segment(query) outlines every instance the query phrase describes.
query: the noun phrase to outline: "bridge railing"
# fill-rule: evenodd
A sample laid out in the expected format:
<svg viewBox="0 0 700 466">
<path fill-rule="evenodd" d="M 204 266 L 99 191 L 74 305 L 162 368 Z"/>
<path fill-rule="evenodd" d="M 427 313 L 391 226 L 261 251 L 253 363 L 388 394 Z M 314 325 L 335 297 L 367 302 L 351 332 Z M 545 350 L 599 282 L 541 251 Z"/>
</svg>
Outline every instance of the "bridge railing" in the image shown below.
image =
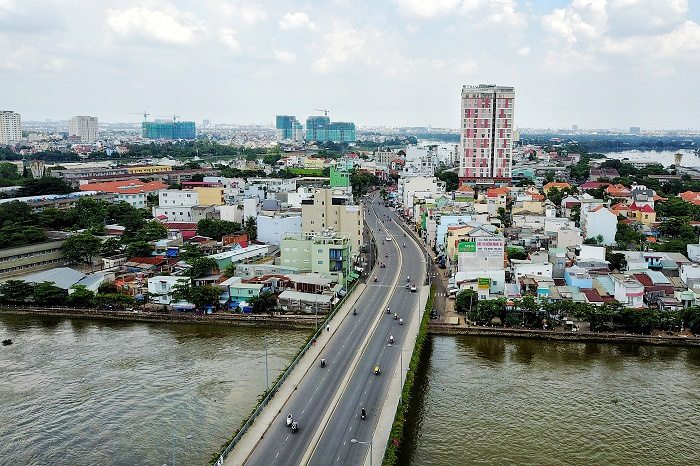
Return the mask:
<svg viewBox="0 0 700 466">
<path fill-rule="evenodd" d="M 358 282 L 356 281 L 341 300 L 337 304 L 333 310 L 309 339 L 297 356 L 288 367 L 273 386 L 267 391 L 266 395 L 252 414 L 239 430 L 232 440 L 222 453 L 217 461 L 216 465 L 222 465 L 224 460 L 259 416 L 270 401 L 280 388 L 286 379 L 290 376 L 292 372 L 310 348 L 314 345 L 314 341 L 320 336 L 324 328 L 342 307 L 354 290 Z"/>
</svg>

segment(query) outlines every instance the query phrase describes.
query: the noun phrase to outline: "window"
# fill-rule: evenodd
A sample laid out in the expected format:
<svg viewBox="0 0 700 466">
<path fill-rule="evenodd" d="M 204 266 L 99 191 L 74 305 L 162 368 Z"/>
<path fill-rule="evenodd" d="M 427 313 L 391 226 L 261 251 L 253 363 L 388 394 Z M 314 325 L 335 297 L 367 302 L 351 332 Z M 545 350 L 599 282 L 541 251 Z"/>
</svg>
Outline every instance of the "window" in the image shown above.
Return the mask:
<svg viewBox="0 0 700 466">
<path fill-rule="evenodd" d="M 323 261 L 318 261 L 318 264 L 321 265 L 323 264 Z"/>
</svg>

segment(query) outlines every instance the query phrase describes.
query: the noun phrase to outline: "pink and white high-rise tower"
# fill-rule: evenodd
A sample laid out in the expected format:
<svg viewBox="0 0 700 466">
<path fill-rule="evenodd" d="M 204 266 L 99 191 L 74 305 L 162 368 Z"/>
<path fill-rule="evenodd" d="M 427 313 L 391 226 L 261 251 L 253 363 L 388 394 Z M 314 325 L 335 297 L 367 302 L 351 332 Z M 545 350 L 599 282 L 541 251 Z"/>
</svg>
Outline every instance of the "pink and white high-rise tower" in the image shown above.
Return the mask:
<svg viewBox="0 0 700 466">
<path fill-rule="evenodd" d="M 501 186 L 510 184 L 512 170 L 514 101 L 515 92 L 513 87 L 481 84 L 477 86 L 463 86 L 461 97 L 460 141 L 460 185 L 465 184 L 473 186 Z"/>
</svg>

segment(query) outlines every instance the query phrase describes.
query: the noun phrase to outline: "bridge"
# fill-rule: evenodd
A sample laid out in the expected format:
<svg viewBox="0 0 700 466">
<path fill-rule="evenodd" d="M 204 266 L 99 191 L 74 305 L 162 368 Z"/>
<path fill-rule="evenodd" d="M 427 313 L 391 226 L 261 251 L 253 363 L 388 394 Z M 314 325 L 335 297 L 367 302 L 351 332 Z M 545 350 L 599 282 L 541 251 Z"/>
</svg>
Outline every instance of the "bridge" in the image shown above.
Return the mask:
<svg viewBox="0 0 700 466">
<path fill-rule="evenodd" d="M 274 397 L 225 459 L 225 465 L 334 465 L 381 464 L 418 331 L 420 320 L 430 289 L 425 285 L 426 255 L 400 225 L 395 214 L 375 199 L 367 205 L 365 222 L 373 233 L 377 247 L 377 260 L 387 264 L 385 268 L 375 267 L 376 283 L 372 278 L 358 288 L 331 321 L 328 328 L 302 358 Z M 285 422 L 289 412 L 299 424 L 299 431 L 294 435 Z M 408 275 L 417 287 L 416 293 L 406 288 Z M 369 416 L 363 421 L 360 415 L 363 407 Z M 325 367 L 320 366 L 320 358 L 326 359 Z M 373 369 L 377 365 L 381 368 L 378 376 Z M 394 339 L 393 345 L 388 342 L 390 334 Z"/>
</svg>

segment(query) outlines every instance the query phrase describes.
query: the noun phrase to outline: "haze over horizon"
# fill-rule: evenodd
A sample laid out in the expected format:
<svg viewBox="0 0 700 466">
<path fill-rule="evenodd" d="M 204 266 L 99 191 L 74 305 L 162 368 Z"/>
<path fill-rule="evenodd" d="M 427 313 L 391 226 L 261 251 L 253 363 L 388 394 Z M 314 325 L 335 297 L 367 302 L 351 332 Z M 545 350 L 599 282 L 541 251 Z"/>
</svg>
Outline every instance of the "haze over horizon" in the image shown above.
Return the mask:
<svg viewBox="0 0 700 466">
<path fill-rule="evenodd" d="M 527 128 L 582 128 L 700 129 L 700 79 L 700 5 L 686 0 L 549 0 L 530 2 L 511 0 L 394 0 L 381 2 L 337 0 L 322 3 L 257 1 L 216 1 L 197 4 L 181 1 L 105 1 L 101 2 L 0 0 L 0 83 L 4 91 L 0 109 L 18 111 L 24 120 L 66 120 L 75 115 L 95 115 L 103 122 L 141 122 L 143 117 L 129 113 L 150 112 L 149 120 L 176 115 L 195 122 L 272 124 L 276 114 L 292 114 L 302 121 L 326 108 L 332 121 L 353 121 L 359 126 L 429 126 L 455 129 L 459 123 L 460 92 L 463 84 L 496 84 L 516 87 L 515 126 Z"/>
</svg>

